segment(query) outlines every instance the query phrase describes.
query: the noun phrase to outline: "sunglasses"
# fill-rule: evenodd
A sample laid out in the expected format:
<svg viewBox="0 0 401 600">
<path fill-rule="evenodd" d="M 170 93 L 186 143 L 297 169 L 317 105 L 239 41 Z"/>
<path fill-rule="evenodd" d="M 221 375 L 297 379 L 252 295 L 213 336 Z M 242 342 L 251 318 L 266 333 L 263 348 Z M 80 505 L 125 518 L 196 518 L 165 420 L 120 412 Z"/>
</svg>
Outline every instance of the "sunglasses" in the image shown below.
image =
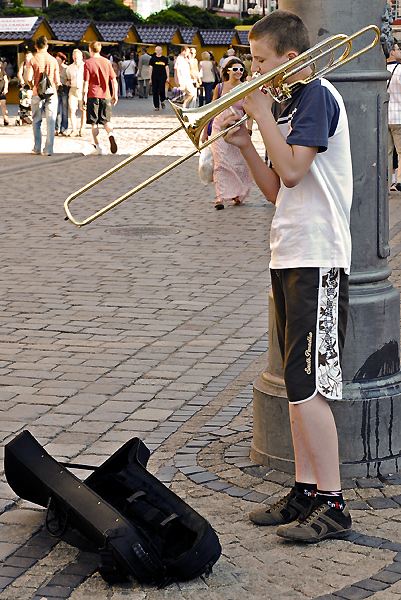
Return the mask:
<svg viewBox="0 0 401 600">
<path fill-rule="evenodd" d="M 244 67 L 239 66 L 239 67 L 234 66 L 234 67 L 229 68 L 228 70 L 230 70 L 234 72 L 244 72 Z"/>
</svg>

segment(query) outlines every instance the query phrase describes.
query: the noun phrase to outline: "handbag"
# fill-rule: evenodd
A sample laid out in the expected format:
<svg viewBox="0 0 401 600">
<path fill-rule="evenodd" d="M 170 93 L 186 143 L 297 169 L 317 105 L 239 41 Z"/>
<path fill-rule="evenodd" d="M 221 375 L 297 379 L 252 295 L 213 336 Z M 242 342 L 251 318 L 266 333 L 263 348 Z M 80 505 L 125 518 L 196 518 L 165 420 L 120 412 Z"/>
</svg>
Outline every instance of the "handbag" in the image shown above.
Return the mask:
<svg viewBox="0 0 401 600">
<path fill-rule="evenodd" d="M 54 93 L 54 90 L 51 83 L 46 71 L 44 71 L 41 75 L 39 81 L 37 85 L 37 91 L 39 98 L 43 99 L 47 99 L 51 97 Z"/>
<path fill-rule="evenodd" d="M 185 100 L 187 94 L 185 90 L 178 87 L 173 87 L 172 94 L 172 101 L 177 104 L 183 104 Z"/>
<path fill-rule="evenodd" d="M 207 185 L 213 182 L 214 162 L 213 154 L 210 145 L 200 151 L 199 164 L 198 171 L 199 177 L 203 184 Z"/>
</svg>

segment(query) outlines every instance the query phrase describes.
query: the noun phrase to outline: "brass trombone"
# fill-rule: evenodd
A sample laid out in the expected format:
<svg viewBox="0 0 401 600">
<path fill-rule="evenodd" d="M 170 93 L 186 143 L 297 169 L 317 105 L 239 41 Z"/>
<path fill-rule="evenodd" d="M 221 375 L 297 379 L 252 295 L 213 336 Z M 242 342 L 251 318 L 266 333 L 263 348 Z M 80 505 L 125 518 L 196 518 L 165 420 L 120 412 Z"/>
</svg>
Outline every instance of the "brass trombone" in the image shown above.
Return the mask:
<svg viewBox="0 0 401 600">
<path fill-rule="evenodd" d="M 291 97 L 297 88 L 325 75 L 355 59 L 378 44 L 380 37 L 380 30 L 374 24 L 363 28 L 352 35 L 338 34 L 330 37 L 289 61 L 265 74 L 253 78 L 237 86 L 231 91 L 215 101 L 205 106 L 191 109 L 182 108 L 170 102 L 180 123 L 177 127 L 165 134 L 149 145 L 126 159 L 69 196 L 64 203 L 64 209 L 68 219 L 77 226 L 83 226 L 93 221 L 158 179 L 177 166 L 187 160 L 225 134 L 231 129 L 246 121 L 248 116 L 244 115 L 238 122 L 200 145 L 200 139 L 202 131 L 209 121 L 221 112 L 226 109 L 258 88 L 271 94 L 275 101 L 280 102 Z M 178 132 L 183 127 L 194 145 L 194 149 L 186 155 L 178 159 L 140 184 L 92 215 L 80 222 L 72 216 L 69 207 L 70 203 L 76 198 L 174 134 Z M 357 52 L 351 54 L 353 39 L 372 31 L 375 36 L 373 41 Z M 311 74 L 303 79 L 288 83 L 289 79 L 307 67 L 311 67 Z M 328 56 L 326 63 L 319 71 L 316 67 L 316 61 Z M 345 46 L 341 55 L 335 59 L 335 51 Z"/>
</svg>

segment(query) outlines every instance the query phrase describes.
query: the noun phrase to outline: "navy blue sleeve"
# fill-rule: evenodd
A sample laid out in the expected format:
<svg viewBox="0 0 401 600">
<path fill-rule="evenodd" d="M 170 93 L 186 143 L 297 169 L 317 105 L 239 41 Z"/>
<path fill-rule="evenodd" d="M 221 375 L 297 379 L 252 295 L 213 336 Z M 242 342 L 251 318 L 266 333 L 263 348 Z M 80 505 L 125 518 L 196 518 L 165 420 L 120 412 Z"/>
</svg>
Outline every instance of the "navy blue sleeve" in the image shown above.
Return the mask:
<svg viewBox="0 0 401 600">
<path fill-rule="evenodd" d="M 312 84 L 308 84 L 301 95 L 297 109 L 291 121 L 291 130 L 287 138 L 287 143 L 291 145 L 295 145 L 311 147 L 318 147 L 318 152 L 322 152 L 328 149 L 328 138 L 334 135 L 338 122 L 340 111 L 339 105 L 329 89 L 318 80 Z"/>
</svg>

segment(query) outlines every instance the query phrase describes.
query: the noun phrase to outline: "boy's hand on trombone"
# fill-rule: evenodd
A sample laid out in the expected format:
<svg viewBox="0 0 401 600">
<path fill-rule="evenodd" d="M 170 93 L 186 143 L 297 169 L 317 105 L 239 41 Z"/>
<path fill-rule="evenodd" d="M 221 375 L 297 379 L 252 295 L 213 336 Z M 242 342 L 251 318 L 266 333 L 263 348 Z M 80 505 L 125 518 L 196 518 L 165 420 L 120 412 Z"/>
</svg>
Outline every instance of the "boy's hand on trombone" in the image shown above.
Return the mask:
<svg viewBox="0 0 401 600">
<path fill-rule="evenodd" d="M 256 120 L 254 121 L 262 120 L 266 114 L 266 112 L 271 110 L 274 100 L 270 94 L 266 91 L 261 91 L 264 89 L 262 85 L 262 89 L 257 89 L 252 92 L 245 97 L 243 105 L 244 111 L 252 118 Z"/>
<path fill-rule="evenodd" d="M 232 129 L 223 136 L 225 141 L 229 143 L 242 149 L 251 144 L 251 140 L 246 123 L 242 123 L 242 124 Z M 230 114 L 222 121 L 221 128 L 224 129 L 233 125 L 240 120 L 241 116 L 233 110 L 232 111 L 233 114 Z"/>
</svg>

